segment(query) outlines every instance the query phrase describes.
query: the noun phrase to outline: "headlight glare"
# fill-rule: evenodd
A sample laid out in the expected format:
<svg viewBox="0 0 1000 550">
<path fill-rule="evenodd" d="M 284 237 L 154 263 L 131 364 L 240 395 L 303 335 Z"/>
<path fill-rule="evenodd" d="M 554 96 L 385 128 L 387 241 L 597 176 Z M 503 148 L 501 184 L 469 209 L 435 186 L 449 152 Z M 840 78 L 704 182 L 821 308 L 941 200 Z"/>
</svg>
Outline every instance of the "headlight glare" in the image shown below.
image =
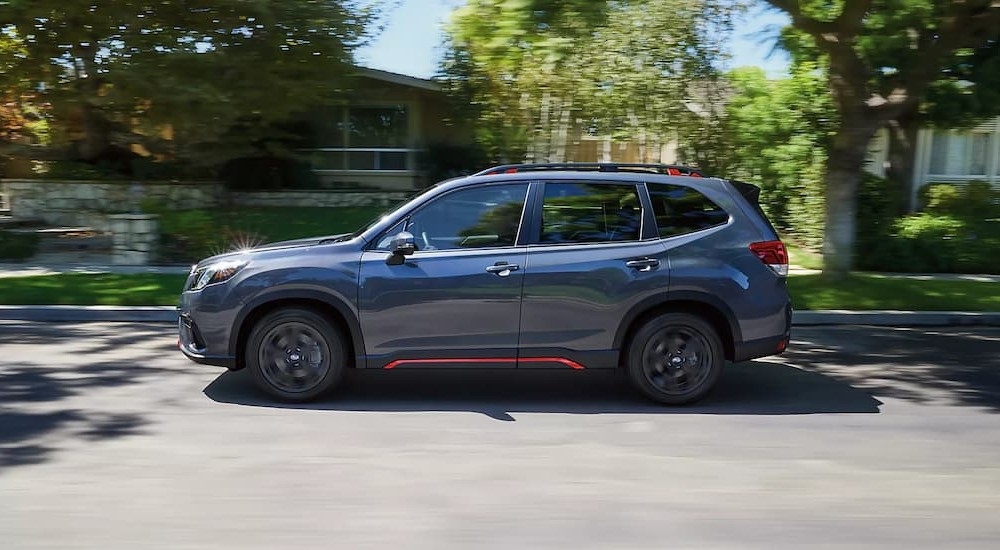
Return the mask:
<svg viewBox="0 0 1000 550">
<path fill-rule="evenodd" d="M 213 263 L 201 268 L 194 270 L 194 276 L 192 281 L 192 285 L 189 290 L 199 290 L 209 285 L 223 282 L 235 276 L 241 269 L 247 265 L 248 260 L 232 260 Z"/>
</svg>

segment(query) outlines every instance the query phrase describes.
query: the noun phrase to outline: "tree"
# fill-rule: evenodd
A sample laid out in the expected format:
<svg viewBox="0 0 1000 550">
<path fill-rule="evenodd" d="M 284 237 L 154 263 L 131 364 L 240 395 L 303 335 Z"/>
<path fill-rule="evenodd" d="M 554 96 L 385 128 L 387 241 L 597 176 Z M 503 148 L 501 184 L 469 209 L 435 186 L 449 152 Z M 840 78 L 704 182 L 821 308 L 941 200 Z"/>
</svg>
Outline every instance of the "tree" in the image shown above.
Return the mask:
<svg viewBox="0 0 1000 550">
<path fill-rule="evenodd" d="M 952 1 L 908 0 L 765 0 L 771 5 L 787 13 L 791 18 L 794 29 L 809 38 L 805 44 L 816 49 L 826 59 L 828 66 L 828 83 L 838 115 L 827 156 L 825 203 L 824 273 L 841 277 L 852 268 L 855 235 L 856 197 L 870 141 L 881 127 L 919 108 L 943 83 L 960 81 L 949 69 L 962 65 L 969 52 L 992 47 L 1000 37 L 1000 4 L 992 0 L 958 0 Z"/>
<path fill-rule="evenodd" d="M 465 117 L 478 122 L 477 136 L 495 158 L 509 160 L 560 161 L 566 158 L 568 137 L 574 133 L 626 136 L 655 151 L 658 140 L 675 136 L 686 117 L 685 101 L 691 98 L 691 82 L 706 83 L 717 75 L 717 63 L 723 55 L 722 41 L 740 4 L 710 0 L 628 0 L 599 2 L 591 0 L 471 0 L 456 12 L 448 29 L 447 54 L 442 69 L 448 87 L 458 104 L 469 106 Z"/>
<path fill-rule="evenodd" d="M 471 0 L 455 11 L 447 28 L 446 52 L 441 71 L 446 87 L 465 119 L 475 121 L 476 138 L 494 160 L 519 161 L 527 156 L 549 161 L 547 140 L 554 134 L 553 123 L 565 119 L 575 107 L 572 98 L 576 75 L 564 70 L 574 50 L 606 17 L 607 3 L 588 0 L 543 1 L 539 0 Z"/>
<path fill-rule="evenodd" d="M 230 132 L 228 148 L 243 149 L 262 142 L 262 129 L 308 107 L 334 98 L 351 64 L 353 48 L 361 42 L 372 13 L 350 0 L 311 0 L 292 2 L 280 0 L 164 0 L 153 2 L 134 0 L 10 0 L 0 3 L 0 33 L 19 50 L 17 55 L 5 58 L 0 90 L 31 90 L 51 106 L 50 116 L 63 128 L 61 156 L 92 161 L 137 143 L 152 151 L 184 157 L 226 156 L 234 152 L 220 150 L 221 136 Z M 242 130 L 234 136 L 230 130 L 238 124 Z"/>
<path fill-rule="evenodd" d="M 896 185 L 903 202 L 897 206 L 900 213 L 911 210 L 908 193 L 904 193 L 913 177 L 916 139 L 919 128 L 928 126 L 946 129 L 970 127 L 1000 113 L 1000 40 L 991 40 L 977 48 L 970 48 L 957 52 L 951 64 L 943 69 L 940 78 L 932 83 L 924 100 L 898 116 L 895 120 L 889 121 L 890 154 L 888 176 Z"/>
<path fill-rule="evenodd" d="M 684 156 L 705 159 L 701 166 L 708 172 L 758 184 L 762 187 L 761 205 L 780 232 L 810 246 L 818 246 L 822 243 L 823 193 L 823 174 L 830 131 L 836 120 L 829 116 L 833 110 L 830 97 L 825 85 L 825 74 L 815 63 L 803 62 L 792 65 L 790 76 L 780 79 L 768 79 L 763 70 L 755 67 L 738 68 L 724 75 L 722 82 L 727 91 L 726 99 L 719 107 L 720 113 L 714 119 L 714 128 L 703 135 L 690 135 L 682 143 Z"/>
</svg>

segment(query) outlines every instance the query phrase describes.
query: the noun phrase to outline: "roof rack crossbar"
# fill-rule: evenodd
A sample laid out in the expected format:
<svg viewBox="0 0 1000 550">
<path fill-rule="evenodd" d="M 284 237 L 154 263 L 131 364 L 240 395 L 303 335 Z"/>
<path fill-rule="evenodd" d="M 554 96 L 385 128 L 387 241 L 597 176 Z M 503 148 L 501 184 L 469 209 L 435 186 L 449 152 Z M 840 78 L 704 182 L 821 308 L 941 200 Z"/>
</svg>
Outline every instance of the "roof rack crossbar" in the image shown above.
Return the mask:
<svg viewBox="0 0 1000 550">
<path fill-rule="evenodd" d="M 667 164 L 635 163 L 540 163 L 538 164 L 508 164 L 492 167 L 474 174 L 478 176 L 538 171 L 588 171 L 611 172 L 646 172 L 670 175 L 680 175 L 698 177 L 704 177 L 699 170 L 687 166 Z"/>
</svg>

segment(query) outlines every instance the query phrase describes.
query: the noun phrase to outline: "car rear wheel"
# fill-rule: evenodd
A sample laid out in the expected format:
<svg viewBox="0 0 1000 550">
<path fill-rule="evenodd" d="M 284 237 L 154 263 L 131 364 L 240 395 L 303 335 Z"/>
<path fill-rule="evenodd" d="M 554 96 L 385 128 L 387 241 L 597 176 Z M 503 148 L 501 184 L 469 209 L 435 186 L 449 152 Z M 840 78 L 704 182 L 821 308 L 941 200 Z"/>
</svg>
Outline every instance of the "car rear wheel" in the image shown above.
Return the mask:
<svg viewBox="0 0 1000 550">
<path fill-rule="evenodd" d="M 700 317 L 685 313 L 667 313 L 651 319 L 640 328 L 632 339 L 628 350 L 627 365 L 630 380 L 637 389 L 650 398 L 662 404 L 679 405 L 695 402 L 709 393 L 717 382 L 723 370 L 725 359 L 721 340 L 715 329 Z"/>
<path fill-rule="evenodd" d="M 342 335 L 325 317 L 311 310 L 298 308 L 285 308 L 269 313 L 256 323 L 249 336 L 245 355 L 247 366 L 256 385 L 271 396 L 282 401 L 295 402 L 309 401 L 326 392 L 336 385 L 342 377 L 346 359 L 345 347 Z"/>
</svg>

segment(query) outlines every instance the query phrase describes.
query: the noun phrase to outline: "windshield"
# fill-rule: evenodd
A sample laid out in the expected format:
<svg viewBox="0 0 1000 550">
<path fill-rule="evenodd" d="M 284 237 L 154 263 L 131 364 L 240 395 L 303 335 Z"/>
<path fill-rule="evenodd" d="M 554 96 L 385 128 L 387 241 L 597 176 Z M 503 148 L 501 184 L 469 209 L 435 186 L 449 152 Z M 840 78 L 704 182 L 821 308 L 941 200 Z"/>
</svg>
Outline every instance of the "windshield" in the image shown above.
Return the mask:
<svg viewBox="0 0 1000 550">
<path fill-rule="evenodd" d="M 425 188 L 416 192 L 385 210 L 362 226 L 349 236 L 343 239 L 346 240 L 356 238 L 382 220 L 386 215 L 390 214 L 405 204 L 436 188 L 440 183 L 433 185 Z"/>
</svg>

